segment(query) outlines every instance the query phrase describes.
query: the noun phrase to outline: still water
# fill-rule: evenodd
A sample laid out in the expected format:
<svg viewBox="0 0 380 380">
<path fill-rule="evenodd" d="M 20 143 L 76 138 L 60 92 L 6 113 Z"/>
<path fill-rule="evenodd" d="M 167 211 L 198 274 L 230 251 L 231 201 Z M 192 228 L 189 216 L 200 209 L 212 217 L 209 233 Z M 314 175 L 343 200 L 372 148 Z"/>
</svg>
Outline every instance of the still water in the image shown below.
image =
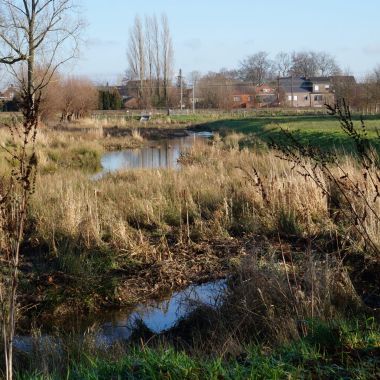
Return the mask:
<svg viewBox="0 0 380 380">
<path fill-rule="evenodd" d="M 220 306 L 222 301 L 222 297 L 226 289 L 226 280 L 219 280 L 199 285 L 192 285 L 182 291 L 173 293 L 170 298 L 160 301 L 150 301 L 136 306 L 132 309 L 117 311 L 107 311 L 97 316 L 93 316 L 87 320 L 84 316 L 78 316 L 77 321 L 79 326 L 72 325 L 73 329 L 77 334 L 78 340 L 82 339 L 84 335 L 89 332 L 94 333 L 94 338 L 98 346 L 108 346 L 114 343 L 119 342 L 128 341 L 137 325 L 136 322 L 142 323 L 154 333 L 159 333 L 174 327 L 179 320 L 186 317 L 195 308 L 201 304 L 216 307 Z M 59 347 L 60 344 L 59 339 L 48 334 L 43 334 L 37 338 L 29 336 L 16 336 L 14 342 L 14 347 L 18 350 L 24 352 L 31 352 L 36 345 L 49 348 L 52 346 Z"/>
<path fill-rule="evenodd" d="M 101 160 L 101 164 L 103 169 L 103 174 L 128 169 L 157 169 L 162 168 L 166 169 L 170 168 L 175 169 L 179 168 L 178 160 L 180 157 L 181 153 L 192 147 L 196 143 L 202 143 L 213 135 L 209 132 L 193 133 L 189 136 L 178 138 L 168 139 L 160 141 L 149 142 L 143 147 L 135 149 L 128 149 L 120 151 L 111 152 L 104 154 Z"/>
</svg>

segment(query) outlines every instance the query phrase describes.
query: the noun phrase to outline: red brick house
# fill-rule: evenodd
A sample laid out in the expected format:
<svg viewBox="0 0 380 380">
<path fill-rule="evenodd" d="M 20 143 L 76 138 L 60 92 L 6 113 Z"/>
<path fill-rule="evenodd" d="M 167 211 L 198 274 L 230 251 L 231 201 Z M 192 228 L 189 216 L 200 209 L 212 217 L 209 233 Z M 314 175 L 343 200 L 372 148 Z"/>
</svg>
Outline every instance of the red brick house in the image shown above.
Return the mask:
<svg viewBox="0 0 380 380">
<path fill-rule="evenodd" d="M 252 89 L 252 93 L 242 92 L 235 91 L 232 96 L 233 102 L 233 108 L 258 108 L 270 106 L 277 100 L 276 90 L 267 84 L 263 84 Z"/>
</svg>

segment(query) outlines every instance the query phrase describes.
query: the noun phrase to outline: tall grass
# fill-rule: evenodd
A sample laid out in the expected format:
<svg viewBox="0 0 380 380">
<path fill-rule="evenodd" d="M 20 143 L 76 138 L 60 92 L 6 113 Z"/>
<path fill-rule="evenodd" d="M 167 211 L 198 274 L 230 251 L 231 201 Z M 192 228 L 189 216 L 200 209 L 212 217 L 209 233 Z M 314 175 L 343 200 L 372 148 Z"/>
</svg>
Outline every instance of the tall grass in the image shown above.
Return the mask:
<svg viewBox="0 0 380 380">
<path fill-rule="evenodd" d="M 131 170 L 108 175 L 96 181 L 82 171 L 66 169 L 50 173 L 45 170 L 37 179 L 37 190 L 31 205 L 30 242 L 54 260 L 50 270 L 60 270 L 76 280 L 71 283 L 87 297 L 94 293 L 115 300 L 130 302 L 139 298 L 140 290 L 146 295 L 161 291 L 167 286 L 175 288 L 198 276 L 207 280 L 207 274 L 213 278 L 218 271 L 213 265 L 226 265 L 227 257 L 240 254 L 241 250 L 227 247 L 234 242 L 252 235 L 264 236 L 271 240 L 303 239 L 318 244 L 320 250 L 338 246 L 346 252 L 365 252 L 365 244 L 347 219 L 331 210 L 331 201 L 321 187 L 293 168 L 291 164 L 280 159 L 271 151 L 237 150 L 234 136 L 232 147 L 216 141 L 212 146 L 197 145 L 181 158 L 182 170 Z M 136 294 L 133 280 L 141 267 L 155 271 L 154 276 L 146 277 Z M 342 164 L 352 177 L 363 178 L 351 157 Z M 368 220 L 368 231 L 375 244 L 379 244 L 379 225 Z M 110 280 L 113 273 L 125 273 L 132 275 L 120 285 Z M 219 253 L 211 246 L 218 241 L 224 241 L 225 251 Z M 367 185 L 368 198 L 372 197 L 374 189 Z M 380 208 L 378 198 L 373 207 Z M 133 287 L 128 292 L 124 291 L 127 287 Z M 203 256 L 195 254 L 201 250 Z"/>
<path fill-rule="evenodd" d="M 178 171 L 168 170 L 133 170 L 107 176 L 95 182 L 81 172 L 62 173 L 40 176 L 37 186 L 39 190 L 34 198 L 33 209 L 38 224 L 37 233 L 47 238 L 52 232 L 65 234 L 77 239 L 84 236 L 87 245 L 98 245 L 101 241 L 119 249 L 130 246 L 131 236 L 124 231 L 133 231 L 138 235 L 172 236 L 183 240 L 185 235 L 190 238 L 242 234 L 246 232 L 265 233 L 276 233 L 279 227 L 284 234 L 291 234 L 298 230 L 300 235 L 320 233 L 332 226 L 328 221 L 328 204 L 323 194 L 311 181 L 307 181 L 272 153 L 265 154 L 198 146 L 190 154 L 194 156 L 193 164 L 187 165 Z M 254 177 L 253 167 L 259 173 L 266 193 L 265 197 Z M 57 206 L 53 208 L 44 207 L 47 198 Z M 284 220 L 291 218 L 296 227 L 289 228 Z"/>
</svg>

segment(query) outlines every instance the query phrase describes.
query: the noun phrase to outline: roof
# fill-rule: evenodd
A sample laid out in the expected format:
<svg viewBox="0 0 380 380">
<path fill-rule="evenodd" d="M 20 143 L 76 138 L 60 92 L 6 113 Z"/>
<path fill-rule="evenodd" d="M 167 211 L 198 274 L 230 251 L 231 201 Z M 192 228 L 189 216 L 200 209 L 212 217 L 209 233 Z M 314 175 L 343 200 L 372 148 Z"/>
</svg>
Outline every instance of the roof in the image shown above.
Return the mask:
<svg viewBox="0 0 380 380">
<path fill-rule="evenodd" d="M 312 77 L 308 78 L 310 81 L 316 83 L 314 82 L 325 83 L 330 83 L 331 79 L 331 77 L 323 77 L 319 76 L 321 77 Z"/>
<path fill-rule="evenodd" d="M 343 82 L 356 84 L 356 80 L 354 76 L 350 75 L 336 75 L 331 77 L 331 79 L 335 82 Z"/>
<path fill-rule="evenodd" d="M 0 99 L 4 99 L 9 100 L 13 99 L 16 94 L 17 90 L 15 86 L 11 85 L 9 87 L 0 92 Z"/>
<path fill-rule="evenodd" d="M 279 84 L 282 89 L 287 93 L 307 93 L 311 92 L 312 88 L 312 83 L 308 80 L 307 80 L 303 78 L 286 77 L 282 78 L 279 78 Z"/>
</svg>

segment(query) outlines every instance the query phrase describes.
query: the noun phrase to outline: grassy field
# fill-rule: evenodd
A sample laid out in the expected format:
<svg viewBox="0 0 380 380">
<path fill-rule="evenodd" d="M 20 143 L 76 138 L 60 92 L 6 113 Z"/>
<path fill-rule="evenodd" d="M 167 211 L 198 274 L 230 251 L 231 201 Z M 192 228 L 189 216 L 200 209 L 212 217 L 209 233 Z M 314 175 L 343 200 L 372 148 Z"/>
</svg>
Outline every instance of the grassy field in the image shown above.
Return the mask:
<svg viewBox="0 0 380 380">
<path fill-rule="evenodd" d="M 201 125 L 200 128 L 208 128 L 216 132 L 224 134 L 228 134 L 232 132 L 241 133 L 255 137 L 267 142 L 284 142 L 284 136 L 280 129 L 282 128 L 291 131 L 294 135 L 302 144 L 315 146 L 324 149 L 333 149 L 344 150 L 347 154 L 353 151 L 353 142 L 341 129 L 338 121 L 336 117 L 324 115 L 312 116 L 298 115 L 300 116 L 277 116 L 240 119 L 219 120 Z M 365 124 L 367 128 L 367 136 L 376 147 L 380 151 L 380 138 L 377 136 L 380 129 L 380 117 L 376 116 L 367 116 L 365 119 Z M 360 118 L 356 115 L 353 120 L 360 130 Z"/>
</svg>

